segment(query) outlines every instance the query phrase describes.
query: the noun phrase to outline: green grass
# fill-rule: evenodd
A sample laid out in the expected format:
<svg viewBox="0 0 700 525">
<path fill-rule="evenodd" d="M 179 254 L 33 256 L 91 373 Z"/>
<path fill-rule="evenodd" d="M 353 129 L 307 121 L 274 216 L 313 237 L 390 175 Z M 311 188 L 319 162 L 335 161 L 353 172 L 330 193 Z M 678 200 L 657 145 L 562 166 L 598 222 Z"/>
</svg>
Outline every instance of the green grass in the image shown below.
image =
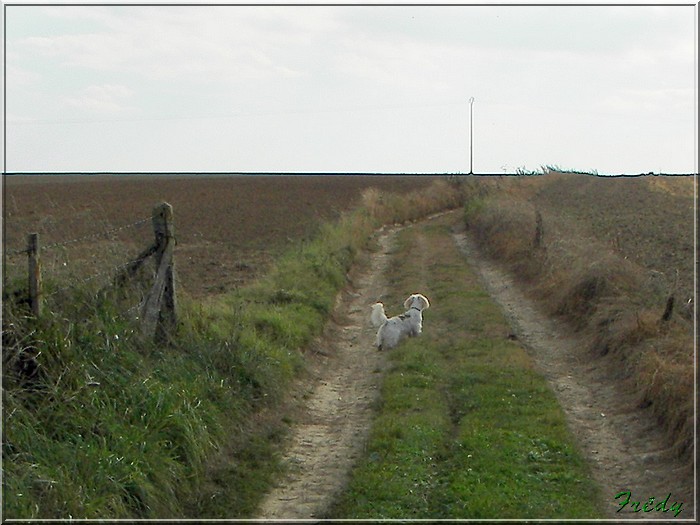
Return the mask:
<svg viewBox="0 0 700 525">
<path fill-rule="evenodd" d="M 214 300 L 198 302 L 180 297 L 179 327 L 167 346 L 140 341 L 137 325 L 123 314 L 128 304 L 137 304 L 111 292 L 45 281 L 47 295 L 56 290 L 40 319 L 33 319 L 20 299 L 25 295 L 21 283 L 3 282 L 3 516 L 7 518 L 243 518 L 253 515 L 260 500 L 280 473 L 278 449 L 289 424 L 282 411 L 293 380 L 304 375 L 306 346 L 322 330 L 358 251 L 367 246 L 373 231 L 387 219 L 415 218 L 420 203 L 420 215 L 461 204 L 460 189 L 442 184 L 413 196 L 375 195 L 374 210 L 360 209 L 343 215 L 336 223 L 322 226 L 315 239 L 300 244 L 278 259 L 267 275 L 251 285 Z M 26 362 L 35 365 L 36 374 L 27 373 Z"/>
<path fill-rule="evenodd" d="M 39 375 L 29 380 L 12 363 L 7 367 L 3 400 L 4 514 L 11 517 L 176 518 L 190 512 L 195 517 L 206 515 L 243 516 L 252 512 L 277 470 L 275 452 L 285 425 L 275 424 L 265 429 L 254 428 L 247 422 L 258 412 L 282 401 L 292 380 L 304 371 L 303 348 L 320 332 L 356 253 L 371 234 L 371 223 L 349 221 L 322 229 L 318 238 L 281 258 L 267 277 L 208 305 L 182 300 L 180 325 L 170 345 L 155 345 L 138 339 L 138 327 L 119 316 L 114 297 L 85 289 L 73 294 L 80 300 L 51 305 L 41 319 L 31 319 L 20 305 L 4 302 L 4 353 L 18 365 L 22 354 L 36 353 Z M 218 495 L 216 506 L 206 499 Z M 238 435 L 236 443 L 229 443 L 229 437 Z M 215 464 L 224 460 L 226 469 Z"/>
<path fill-rule="evenodd" d="M 421 290 L 431 299 L 431 308 L 424 312 L 424 333 L 418 338 L 405 341 L 390 353 L 391 366 L 384 379 L 379 412 L 372 429 L 365 457 L 357 465 L 347 490 L 334 507 L 330 517 L 363 519 L 404 518 L 425 519 L 448 518 L 600 518 L 600 497 L 567 429 L 562 411 L 544 379 L 533 368 L 531 360 L 520 345 L 507 339 L 509 328 L 499 308 L 491 301 L 453 244 L 446 225 L 427 224 L 406 230 L 401 234 L 399 250 L 394 260 L 394 274 L 401 277 L 392 284 L 394 292 L 386 304 L 400 304 L 403 294 Z M 422 269 L 414 262 L 430 253 Z"/>
</svg>

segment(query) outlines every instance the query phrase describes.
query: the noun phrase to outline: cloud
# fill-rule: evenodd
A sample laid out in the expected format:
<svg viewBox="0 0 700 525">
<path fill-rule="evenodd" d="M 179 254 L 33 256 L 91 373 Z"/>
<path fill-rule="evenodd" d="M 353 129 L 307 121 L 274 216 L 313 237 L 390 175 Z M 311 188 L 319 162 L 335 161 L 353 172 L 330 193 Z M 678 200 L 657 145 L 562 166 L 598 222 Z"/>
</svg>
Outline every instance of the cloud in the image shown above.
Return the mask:
<svg viewBox="0 0 700 525">
<path fill-rule="evenodd" d="M 312 16 L 310 20 L 285 16 L 290 11 L 260 8 L 173 6 L 67 7 L 46 10 L 47 15 L 65 20 L 70 12 L 73 16 L 74 32 L 49 36 L 33 36 L 20 39 L 17 46 L 32 54 L 50 58 L 69 68 L 81 68 L 98 72 L 113 72 L 136 75 L 153 80 L 183 79 L 204 82 L 296 76 L 301 74 L 299 51 L 312 51 L 310 46 L 318 43 L 313 35 L 317 32 L 326 33 L 332 26 L 326 17 Z"/>
<path fill-rule="evenodd" d="M 609 129 L 621 136 L 630 128 L 654 137 L 661 133 L 654 120 L 679 127 L 674 136 L 692 136 L 693 126 L 685 116 L 693 111 L 694 24 L 691 9 L 593 6 L 486 7 L 390 6 L 155 6 L 105 5 L 101 6 L 7 7 L 7 113 L 38 125 L 21 124 L 23 142 L 42 152 L 40 129 L 87 134 L 92 141 L 104 141 L 93 129 L 113 130 L 119 144 L 131 136 L 155 136 L 172 151 L 172 155 L 154 155 L 147 146 L 132 161 L 155 166 L 165 162 L 188 162 L 188 170 L 213 165 L 264 167 L 271 163 L 283 171 L 333 165 L 339 169 L 403 169 L 460 166 L 467 157 L 468 98 L 474 95 L 479 169 L 496 169 L 503 164 L 515 166 L 569 161 L 551 158 L 553 150 L 564 159 L 587 155 L 586 166 L 604 169 L 605 145 L 591 142 L 583 154 L 581 144 Z M 184 150 L 183 144 L 197 145 L 205 156 L 175 160 Z M 214 156 L 210 146 L 218 140 L 222 144 Z M 114 163 L 124 162 L 117 150 Z M 112 143 L 94 151 L 106 152 Z M 636 141 L 629 150 L 639 151 Z"/>
<path fill-rule="evenodd" d="M 105 84 L 103 85 L 92 85 L 85 88 L 75 96 L 65 98 L 64 101 L 70 107 L 96 114 L 107 115 L 112 115 L 125 112 L 135 108 L 127 103 L 132 96 L 134 91 L 123 85 L 117 85 Z"/>
<path fill-rule="evenodd" d="M 693 104 L 696 93 L 690 88 L 677 89 L 673 88 L 650 89 L 636 88 L 627 88 L 607 95 L 600 101 L 600 109 L 603 111 L 640 117 L 652 120 L 665 119 L 670 115 L 686 117 L 688 121 L 692 121 Z"/>
<path fill-rule="evenodd" d="M 21 88 L 29 86 L 36 85 L 41 80 L 42 75 L 30 68 L 24 67 L 15 62 L 7 64 L 6 73 L 6 81 L 8 90 Z"/>
</svg>

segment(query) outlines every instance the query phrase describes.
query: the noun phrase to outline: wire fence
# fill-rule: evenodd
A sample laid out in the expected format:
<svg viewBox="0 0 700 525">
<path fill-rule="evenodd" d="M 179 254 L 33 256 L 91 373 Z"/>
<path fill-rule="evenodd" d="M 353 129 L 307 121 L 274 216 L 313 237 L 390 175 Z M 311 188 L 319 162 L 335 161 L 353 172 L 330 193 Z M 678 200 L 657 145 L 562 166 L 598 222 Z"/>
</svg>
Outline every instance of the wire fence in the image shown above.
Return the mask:
<svg viewBox="0 0 700 525">
<path fill-rule="evenodd" d="M 3 253 L 3 300 L 13 293 L 15 302 L 28 303 L 33 314 L 38 317 L 43 309 L 65 312 L 71 304 L 99 293 L 119 293 L 120 318 L 143 321 L 146 305 L 151 301 L 151 309 L 158 307 L 158 316 L 163 303 L 164 288 L 171 289 L 164 295 L 174 294 L 174 277 L 172 269 L 172 247 L 174 240 L 172 229 L 172 209 L 166 202 L 155 208 L 152 215 L 128 223 L 115 226 L 93 217 L 79 217 L 79 228 L 73 228 L 70 220 L 59 223 L 50 219 L 38 221 L 36 225 L 39 232 L 29 234 L 24 247 L 16 247 L 20 239 L 15 225 L 12 247 L 5 246 Z M 153 282 L 160 273 L 159 266 L 166 251 L 170 252 L 168 261 L 170 278 L 169 286 Z M 163 210 L 167 210 L 169 220 L 163 225 Z M 86 231 L 86 224 L 93 227 L 93 231 Z M 40 239 L 48 238 L 49 242 L 38 243 Z M 153 293 L 160 294 L 153 299 Z M 55 240 L 62 235 L 63 239 Z"/>
</svg>

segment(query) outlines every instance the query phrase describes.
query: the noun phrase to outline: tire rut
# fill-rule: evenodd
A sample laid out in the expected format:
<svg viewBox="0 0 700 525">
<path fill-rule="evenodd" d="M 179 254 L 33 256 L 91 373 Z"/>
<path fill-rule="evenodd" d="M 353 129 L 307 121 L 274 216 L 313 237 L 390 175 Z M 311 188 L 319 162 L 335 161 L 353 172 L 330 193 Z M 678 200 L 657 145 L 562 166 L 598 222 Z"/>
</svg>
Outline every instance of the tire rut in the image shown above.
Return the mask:
<svg viewBox="0 0 700 525">
<path fill-rule="evenodd" d="M 339 295 L 334 308 L 333 319 L 314 348 L 322 357 L 315 364 L 313 374 L 316 380 L 306 394 L 307 401 L 292 429 L 290 439 L 282 460 L 287 472 L 260 505 L 258 519 L 305 519 L 322 517 L 346 484 L 353 464 L 361 455 L 372 419 L 374 403 L 378 397 L 380 381 L 385 365 L 385 356 L 372 345 L 375 331 L 369 324 L 369 305 L 379 297 L 383 288 L 384 276 L 398 228 L 382 230 L 377 239 L 379 251 L 371 256 L 368 268 L 353 278 L 353 291 L 345 291 Z"/>
<path fill-rule="evenodd" d="M 502 307 L 516 336 L 528 350 L 539 370 L 548 381 L 566 415 L 569 427 L 590 467 L 592 475 L 600 487 L 606 517 L 612 519 L 673 519 L 673 512 L 633 512 L 629 505 L 619 513 L 620 501 L 614 498 L 620 491 L 631 490 L 631 500 L 646 503 L 651 496 L 659 503 L 670 493 L 669 507 L 675 501 L 684 502 L 679 519 L 694 517 L 694 496 L 692 472 L 672 455 L 654 418 L 636 406 L 634 396 L 619 387 L 604 362 L 590 362 L 579 350 L 585 345 L 561 323 L 545 315 L 520 291 L 512 278 L 484 258 L 466 235 L 455 228 L 453 238 L 493 299 Z M 396 235 L 401 227 L 382 230 L 378 237 L 379 251 L 372 255 L 367 268 L 353 279 L 354 290 L 339 294 L 331 324 L 315 346 L 322 357 L 312 370 L 316 380 L 307 390 L 307 401 L 294 427 L 283 460 L 288 472 L 262 501 L 257 519 L 318 519 L 323 517 L 347 483 L 352 466 L 362 454 L 373 416 L 373 406 L 378 397 L 381 378 L 386 367 L 385 354 L 376 351 L 372 344 L 375 331 L 368 323 L 369 306 L 385 292 L 385 277 Z"/>
<path fill-rule="evenodd" d="M 590 360 L 582 350 L 587 344 L 572 334 L 566 326 L 542 313 L 533 302 L 522 293 L 512 277 L 481 256 L 477 247 L 464 233 L 454 232 L 454 239 L 481 279 L 488 293 L 503 309 L 517 338 L 525 345 L 540 371 L 548 381 L 566 415 L 568 424 L 590 466 L 592 475 L 600 487 L 607 519 L 673 519 L 673 512 L 643 512 L 642 507 L 652 497 L 659 503 L 671 492 L 668 508 L 675 502 L 683 502 L 680 518 L 690 518 L 695 513 L 692 472 L 673 455 L 654 416 L 639 407 L 635 396 L 621 388 L 611 371 L 612 365 L 604 360 Z M 627 497 L 615 498 L 622 491 L 631 491 L 630 501 L 641 501 L 640 512 L 632 511 L 630 503 L 622 510 L 620 504 Z"/>
</svg>

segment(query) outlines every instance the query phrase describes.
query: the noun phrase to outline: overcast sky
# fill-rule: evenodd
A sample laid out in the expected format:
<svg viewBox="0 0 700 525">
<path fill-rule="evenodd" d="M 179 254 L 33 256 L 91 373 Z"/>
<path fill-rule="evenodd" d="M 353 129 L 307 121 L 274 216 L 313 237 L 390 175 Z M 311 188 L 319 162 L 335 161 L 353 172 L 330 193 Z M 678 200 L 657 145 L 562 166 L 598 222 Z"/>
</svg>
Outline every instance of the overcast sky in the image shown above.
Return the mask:
<svg viewBox="0 0 700 525">
<path fill-rule="evenodd" d="M 649 172 L 684 173 L 697 171 L 697 6 L 319 6 L 6 6 L 6 171 L 68 171 L 223 171 L 468 173 L 470 169 L 470 100 L 473 96 L 473 171 L 477 173 L 535 170 L 546 165 L 611 174 Z"/>
</svg>

